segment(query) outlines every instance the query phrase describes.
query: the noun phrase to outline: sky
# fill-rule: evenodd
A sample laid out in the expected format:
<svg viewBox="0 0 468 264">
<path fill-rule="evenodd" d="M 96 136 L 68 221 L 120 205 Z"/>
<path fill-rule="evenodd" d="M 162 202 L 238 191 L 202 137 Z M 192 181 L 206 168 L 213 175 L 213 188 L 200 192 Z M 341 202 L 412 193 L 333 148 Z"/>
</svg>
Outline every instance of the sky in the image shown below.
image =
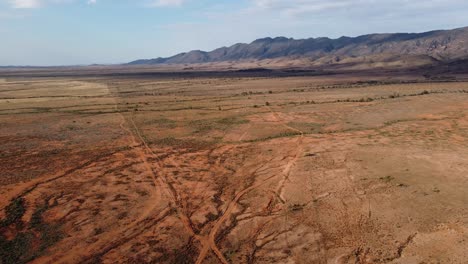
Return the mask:
<svg viewBox="0 0 468 264">
<path fill-rule="evenodd" d="M 0 0 L 0 65 L 30 65 L 39 66 L 125 63 L 136 59 L 165 57 L 192 50 L 209 50 L 238 43 L 249 43 L 258 38 L 282 36 L 297 38 L 355 36 L 372 33 L 409 32 L 421 32 L 438 29 L 449 29 L 468 26 L 468 0 L 462 0 L 201 0 Z"/>
</svg>

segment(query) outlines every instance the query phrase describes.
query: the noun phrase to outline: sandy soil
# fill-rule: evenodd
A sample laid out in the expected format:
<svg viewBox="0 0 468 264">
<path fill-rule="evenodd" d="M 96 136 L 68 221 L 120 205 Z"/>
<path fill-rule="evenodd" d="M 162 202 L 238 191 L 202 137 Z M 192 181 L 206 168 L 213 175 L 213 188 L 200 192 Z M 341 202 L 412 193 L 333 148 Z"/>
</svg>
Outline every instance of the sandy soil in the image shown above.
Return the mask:
<svg viewBox="0 0 468 264">
<path fill-rule="evenodd" d="M 19 79 L 11 78 L 0 81 L 0 263 L 468 263 L 468 82 L 422 82 L 419 77 L 405 79 L 346 76 L 329 77 L 251 78 L 79 78 Z"/>
</svg>

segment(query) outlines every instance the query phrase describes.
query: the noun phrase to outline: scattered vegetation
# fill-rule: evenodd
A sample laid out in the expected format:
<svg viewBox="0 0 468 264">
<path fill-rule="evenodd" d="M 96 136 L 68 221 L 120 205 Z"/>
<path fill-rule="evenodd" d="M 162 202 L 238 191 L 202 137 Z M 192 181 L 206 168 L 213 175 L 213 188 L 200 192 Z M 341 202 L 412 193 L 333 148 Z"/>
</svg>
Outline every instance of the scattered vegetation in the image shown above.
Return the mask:
<svg viewBox="0 0 468 264">
<path fill-rule="evenodd" d="M 16 235 L 14 239 L 8 241 L 4 236 L 0 236 L 0 263 L 5 264 L 16 264 L 27 263 L 34 258 L 30 252 L 32 246 L 32 242 L 34 239 L 34 235 L 30 232 L 23 232 L 25 233 L 20 233 Z"/>
<path fill-rule="evenodd" d="M 306 204 L 291 204 L 293 205 L 289 205 L 289 210 L 292 211 L 299 211 L 304 209 L 305 205 Z"/>
<path fill-rule="evenodd" d="M 289 132 L 284 132 L 274 135 L 262 138 L 252 139 L 253 140 L 248 140 L 245 142 L 258 142 L 265 141 L 273 139 L 287 137 L 291 137 L 301 135 L 301 133 L 294 131 L 287 131 Z"/>
<path fill-rule="evenodd" d="M 249 123 L 249 120 L 238 118 L 240 117 L 228 117 L 215 121 L 219 124 L 226 125 L 238 125 L 245 124 Z"/>
<path fill-rule="evenodd" d="M 266 93 L 258 91 L 257 92 L 249 91 L 247 92 L 242 92 L 241 94 L 242 96 L 257 95 L 261 95 Z"/>
<path fill-rule="evenodd" d="M 381 180 L 387 183 L 388 183 L 394 180 L 394 177 L 389 175 L 387 176 L 378 178 Z"/>
<path fill-rule="evenodd" d="M 208 119 L 194 120 L 189 122 L 188 125 L 194 128 L 195 129 L 194 133 L 201 133 L 213 130 L 219 130 L 223 131 L 228 129 L 232 127 L 232 126 L 244 124 L 248 123 L 250 121 L 237 117 L 225 117 L 227 118 L 217 119 Z"/>
<path fill-rule="evenodd" d="M 144 124 L 145 125 L 155 125 L 159 128 L 173 129 L 177 127 L 177 122 L 173 120 L 165 118 L 161 118 L 157 119 L 150 119 L 145 121 Z"/>
<path fill-rule="evenodd" d="M 6 207 L 6 218 L 0 221 L 0 228 L 2 227 L 6 227 L 12 224 L 14 224 L 21 225 L 22 223 L 21 219 L 25 212 L 24 202 L 25 202 L 23 198 L 18 198 L 14 200 Z"/>
<path fill-rule="evenodd" d="M 76 125 L 68 125 L 67 124 L 66 129 L 70 131 L 75 131 L 82 130 L 83 128 Z"/>
<path fill-rule="evenodd" d="M 406 97 L 410 97 L 427 95 L 431 94 L 454 93 L 468 93 L 468 91 L 466 90 L 461 90 L 449 92 L 443 91 L 430 91 L 424 90 L 424 91 L 416 93 L 408 94 L 402 94 L 396 93 L 396 92 L 390 95 L 386 96 L 374 97 L 375 98 L 369 97 L 357 99 L 349 99 L 351 98 L 327 101 L 317 102 L 308 100 L 308 101 L 291 102 L 279 104 L 280 106 L 289 105 L 298 105 L 315 104 L 319 104 L 342 103 L 359 103 L 372 102 L 378 100 L 393 99 Z"/>
<path fill-rule="evenodd" d="M 288 125 L 301 131 L 302 131 L 307 134 L 314 133 L 319 133 L 322 129 L 323 125 L 318 123 L 299 122 L 289 122 Z"/>
<path fill-rule="evenodd" d="M 232 261 L 233 259 L 233 258 L 237 252 L 233 250 L 229 250 L 229 251 L 225 253 L 225 256 L 228 261 Z"/>
<path fill-rule="evenodd" d="M 153 140 L 148 143 L 152 144 L 169 147 L 187 149 L 205 149 L 209 148 L 218 143 L 217 139 L 212 141 L 207 141 L 191 139 L 182 139 L 171 137 L 168 137 L 159 139 Z"/>
<path fill-rule="evenodd" d="M 10 203 L 6 210 L 6 218 L 1 221 L 2 232 L 0 235 L 0 263 L 5 264 L 16 264 L 27 263 L 36 258 L 44 253 L 46 249 L 53 245 L 62 239 L 62 234 L 60 231 L 60 226 L 44 222 L 42 215 L 49 209 L 48 200 L 44 205 L 37 208 L 34 212 L 28 226 L 26 226 L 21 220 L 25 212 L 24 198 L 17 198 Z M 12 239 L 8 239 L 3 232 L 7 230 L 16 235 Z"/>
</svg>

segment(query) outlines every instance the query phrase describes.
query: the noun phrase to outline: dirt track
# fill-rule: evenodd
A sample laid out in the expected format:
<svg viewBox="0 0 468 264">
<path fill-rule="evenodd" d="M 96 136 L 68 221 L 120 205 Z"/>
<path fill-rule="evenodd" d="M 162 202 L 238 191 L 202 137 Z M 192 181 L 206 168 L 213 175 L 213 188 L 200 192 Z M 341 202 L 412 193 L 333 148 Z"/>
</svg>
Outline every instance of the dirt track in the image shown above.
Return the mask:
<svg viewBox="0 0 468 264">
<path fill-rule="evenodd" d="M 405 79 L 366 82 L 364 78 L 348 77 L 332 78 L 324 77 L 168 79 L 75 79 L 7 80 L 0 84 L 0 104 L 1 174 L 0 203 L 2 259 L 4 263 L 355 263 L 463 263 L 467 262 L 468 220 L 467 196 L 468 154 L 468 84 L 463 82 L 441 83 L 419 83 Z"/>
</svg>

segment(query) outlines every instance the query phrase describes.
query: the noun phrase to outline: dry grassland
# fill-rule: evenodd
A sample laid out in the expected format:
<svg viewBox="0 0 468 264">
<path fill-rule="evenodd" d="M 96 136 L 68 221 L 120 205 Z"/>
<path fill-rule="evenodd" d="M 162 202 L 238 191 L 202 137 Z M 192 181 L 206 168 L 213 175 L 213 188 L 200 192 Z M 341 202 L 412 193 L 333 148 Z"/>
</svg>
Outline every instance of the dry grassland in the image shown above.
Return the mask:
<svg viewBox="0 0 468 264">
<path fill-rule="evenodd" d="M 119 79 L 91 78 L 7 79 L 0 82 L 0 263 L 350 263 L 468 263 L 468 82 L 412 82 L 407 79 L 378 79 L 347 76 L 336 77 Z"/>
</svg>

